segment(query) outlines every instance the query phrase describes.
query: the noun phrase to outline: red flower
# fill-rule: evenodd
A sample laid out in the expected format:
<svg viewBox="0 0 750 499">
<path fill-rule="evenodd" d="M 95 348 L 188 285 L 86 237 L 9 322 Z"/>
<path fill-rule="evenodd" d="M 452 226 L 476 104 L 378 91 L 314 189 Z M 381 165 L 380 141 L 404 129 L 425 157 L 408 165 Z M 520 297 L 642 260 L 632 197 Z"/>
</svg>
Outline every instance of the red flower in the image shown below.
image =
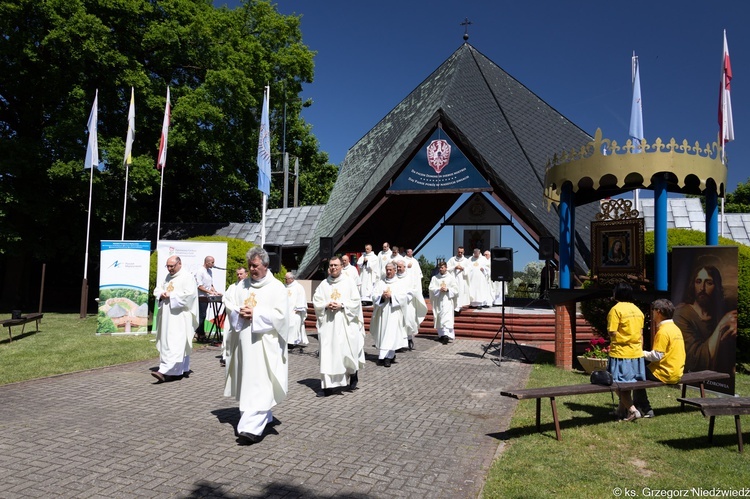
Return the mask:
<svg viewBox="0 0 750 499">
<path fill-rule="evenodd" d="M 608 356 L 609 346 L 604 338 L 600 337 L 595 337 L 590 340 L 590 347 L 585 349 L 583 356 L 589 358 L 597 358 L 606 359 Z"/>
</svg>

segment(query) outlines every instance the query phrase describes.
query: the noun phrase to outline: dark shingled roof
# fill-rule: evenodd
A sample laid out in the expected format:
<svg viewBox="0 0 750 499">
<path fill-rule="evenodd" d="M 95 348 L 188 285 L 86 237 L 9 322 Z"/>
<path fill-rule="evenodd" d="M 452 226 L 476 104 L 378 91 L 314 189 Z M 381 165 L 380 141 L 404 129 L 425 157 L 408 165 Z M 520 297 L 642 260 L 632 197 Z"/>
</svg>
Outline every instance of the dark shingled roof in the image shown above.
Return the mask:
<svg viewBox="0 0 750 499">
<path fill-rule="evenodd" d="M 559 219 L 556 210 L 547 211 L 543 198 L 543 185 L 546 163 L 554 154 L 585 145 L 592 138 L 466 42 L 348 151 L 328 203 L 300 266 L 299 276 L 309 277 L 319 268 L 319 237 L 333 237 L 336 252 L 361 251 L 366 242 L 377 246 L 383 241 L 406 247 L 415 247 L 441 219 L 458 198 L 460 193 L 386 195 L 390 181 L 397 176 L 437 126 L 441 126 L 493 188 L 493 195 L 535 239 L 544 236 L 559 236 Z M 590 237 L 589 223 L 597 213 L 598 203 L 576 207 L 576 262 L 580 271 L 587 269 Z"/>
<path fill-rule="evenodd" d="M 286 247 L 305 247 L 309 245 L 315 229 L 325 209 L 324 205 L 315 205 L 292 208 L 270 209 L 266 211 L 266 244 L 279 245 Z M 215 235 L 235 238 L 261 245 L 261 222 L 252 223 L 232 223 L 216 231 Z"/>
</svg>

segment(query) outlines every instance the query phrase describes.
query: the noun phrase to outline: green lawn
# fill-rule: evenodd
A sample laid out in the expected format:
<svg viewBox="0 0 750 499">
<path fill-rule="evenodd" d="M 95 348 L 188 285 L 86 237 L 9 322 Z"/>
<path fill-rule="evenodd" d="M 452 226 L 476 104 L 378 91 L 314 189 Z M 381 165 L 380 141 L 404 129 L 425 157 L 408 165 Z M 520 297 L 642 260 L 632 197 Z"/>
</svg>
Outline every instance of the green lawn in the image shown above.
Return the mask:
<svg viewBox="0 0 750 499">
<path fill-rule="evenodd" d="M 97 317 L 93 314 L 81 320 L 77 314 L 63 314 L 45 313 L 40 325 L 39 332 L 34 333 L 34 323 L 27 324 L 23 336 L 20 328 L 14 328 L 13 333 L 14 341 L 10 342 L 7 336 L 7 329 L 3 329 L 0 344 L 0 385 L 25 380 L 154 358 L 158 360 L 158 353 L 155 347 L 155 335 L 123 336 L 96 335 Z"/>
<path fill-rule="evenodd" d="M 705 495 L 715 488 L 725 490 L 749 487 L 750 447 L 742 454 L 738 453 L 734 418 L 729 416 L 717 417 L 714 435 L 714 446 L 709 446 L 707 439 L 709 421 L 695 408 L 688 408 L 682 413 L 676 400 L 681 394 L 678 388 L 667 387 L 648 390 L 649 397 L 657 417 L 628 423 L 617 422 L 607 413 L 614 408 L 610 394 L 600 394 L 557 398 L 557 404 L 562 432 L 562 441 L 556 441 L 549 400 L 544 398 L 542 406 L 542 433 L 536 432 L 534 400 L 519 401 L 508 432 L 503 437 L 504 450 L 491 467 L 483 494 L 484 498 L 563 498 L 657 497 L 663 493 L 662 497 L 677 497 L 678 489 L 693 489 L 687 497 L 713 497 Z M 588 382 L 588 375 L 560 370 L 549 364 L 535 364 L 527 387 L 553 386 Z M 744 396 L 750 395 L 750 375 L 737 375 L 735 391 Z M 749 442 L 746 417 L 744 417 L 743 439 Z M 688 390 L 688 396 L 699 396 L 699 391 Z"/>
</svg>

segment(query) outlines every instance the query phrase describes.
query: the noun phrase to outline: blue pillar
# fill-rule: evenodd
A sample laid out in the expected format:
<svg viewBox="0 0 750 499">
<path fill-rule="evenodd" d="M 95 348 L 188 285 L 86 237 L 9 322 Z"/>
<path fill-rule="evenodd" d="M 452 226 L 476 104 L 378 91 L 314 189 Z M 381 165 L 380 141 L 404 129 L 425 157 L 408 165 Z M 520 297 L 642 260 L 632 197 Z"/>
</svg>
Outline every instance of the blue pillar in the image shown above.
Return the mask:
<svg viewBox="0 0 750 499">
<path fill-rule="evenodd" d="M 569 226 L 570 242 L 568 258 L 569 258 L 570 272 L 570 288 L 574 288 L 575 278 L 574 280 L 575 274 L 575 239 L 576 221 L 575 204 L 571 201 L 569 209 L 569 217 L 570 221 Z"/>
<path fill-rule="evenodd" d="M 573 199 L 572 186 L 569 182 L 562 186 L 559 208 L 559 250 L 560 262 L 559 273 L 560 289 L 571 289 L 573 264 L 572 259 L 573 250 L 572 252 L 573 240 L 572 233 Z"/>
<path fill-rule="evenodd" d="M 667 291 L 668 287 L 667 264 L 667 182 L 663 175 L 656 180 L 654 187 L 655 218 L 654 237 L 654 255 L 655 289 L 661 291 Z"/>
<path fill-rule="evenodd" d="M 718 218 L 719 214 L 718 205 L 718 194 L 714 191 L 707 191 L 705 198 L 706 206 L 706 245 L 718 245 Z"/>
</svg>

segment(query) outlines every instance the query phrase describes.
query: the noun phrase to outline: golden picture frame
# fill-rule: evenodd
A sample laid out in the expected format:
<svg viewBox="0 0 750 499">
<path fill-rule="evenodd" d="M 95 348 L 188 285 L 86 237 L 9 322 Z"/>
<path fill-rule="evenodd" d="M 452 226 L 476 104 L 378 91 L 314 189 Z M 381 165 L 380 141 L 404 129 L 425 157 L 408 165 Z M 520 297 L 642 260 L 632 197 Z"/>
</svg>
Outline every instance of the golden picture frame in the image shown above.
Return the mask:
<svg viewBox="0 0 750 499">
<path fill-rule="evenodd" d="M 596 221 L 591 223 L 592 245 L 592 275 L 597 276 L 600 283 L 613 282 L 625 280 L 631 275 L 642 277 L 644 268 L 644 222 L 642 218 L 619 220 Z"/>
</svg>

